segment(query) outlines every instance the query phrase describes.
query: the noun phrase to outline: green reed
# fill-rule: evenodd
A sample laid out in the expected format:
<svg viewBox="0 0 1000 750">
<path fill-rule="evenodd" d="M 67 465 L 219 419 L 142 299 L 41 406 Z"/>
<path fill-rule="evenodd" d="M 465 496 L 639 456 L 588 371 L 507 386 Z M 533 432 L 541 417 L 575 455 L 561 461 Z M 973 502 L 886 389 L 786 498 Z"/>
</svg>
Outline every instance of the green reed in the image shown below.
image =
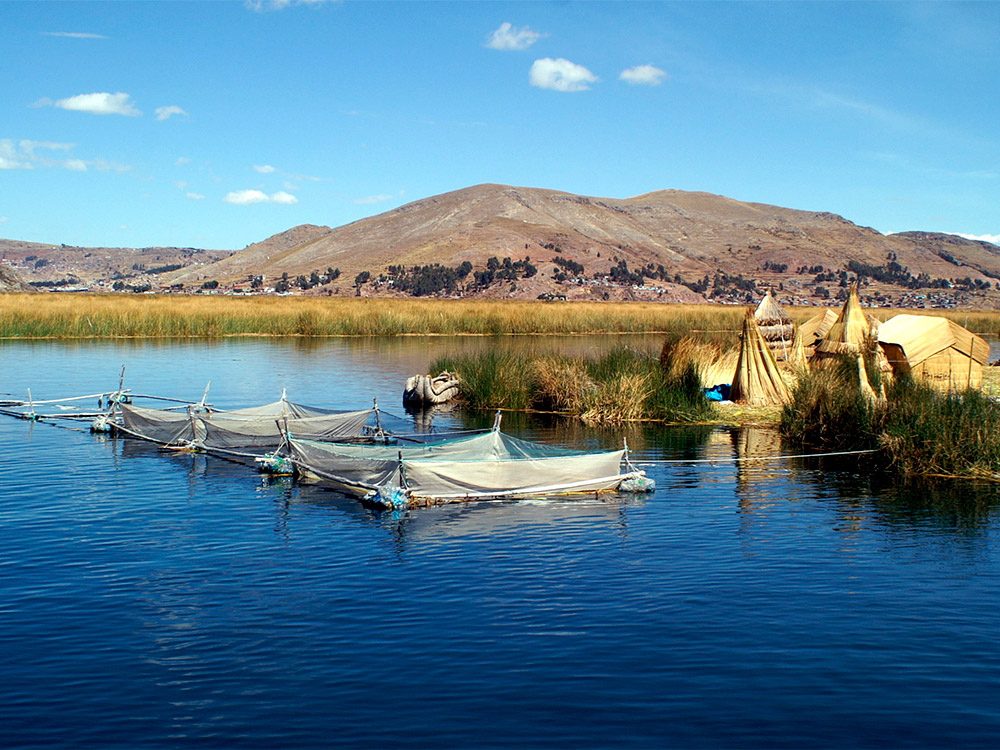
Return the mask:
<svg viewBox="0 0 1000 750">
<path fill-rule="evenodd" d="M 683 422 L 711 420 L 716 416 L 715 410 L 702 393 L 693 365 L 677 376 L 668 374 L 656 357 L 623 346 L 596 358 L 569 357 L 555 354 L 533 355 L 492 350 L 478 354 L 439 357 L 429 368 L 435 375 L 445 370 L 458 375 L 462 381 L 461 398 L 468 409 L 534 410 L 567 414 L 595 423 L 639 421 Z"/>
<path fill-rule="evenodd" d="M 897 378 L 885 388 L 885 400 L 872 402 L 864 396 L 859 386 L 857 365 L 853 358 L 847 358 L 835 367 L 803 375 L 793 391 L 793 401 L 782 412 L 780 429 L 786 437 L 806 448 L 822 450 L 875 450 L 877 463 L 906 476 L 940 476 L 1000 480 L 1000 406 L 978 390 L 944 392 L 906 377 Z"/>
</svg>

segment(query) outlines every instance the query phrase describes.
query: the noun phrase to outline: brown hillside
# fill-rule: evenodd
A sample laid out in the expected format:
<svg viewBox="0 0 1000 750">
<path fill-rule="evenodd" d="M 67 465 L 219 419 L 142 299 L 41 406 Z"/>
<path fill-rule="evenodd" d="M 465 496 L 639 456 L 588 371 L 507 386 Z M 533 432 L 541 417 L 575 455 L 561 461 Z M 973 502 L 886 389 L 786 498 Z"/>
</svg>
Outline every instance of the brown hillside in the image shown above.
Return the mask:
<svg viewBox="0 0 1000 750">
<path fill-rule="evenodd" d="M 389 269 L 437 264 L 453 269 L 467 260 L 474 268 L 451 293 L 492 298 L 533 298 L 552 295 L 574 299 L 633 299 L 746 302 L 754 295 L 750 282 L 775 288 L 782 302 L 831 304 L 857 272 L 862 272 L 862 295 L 869 303 L 917 306 L 1000 306 L 1000 247 L 951 235 L 914 232 L 886 236 L 831 213 L 805 211 L 737 200 L 709 193 L 663 190 L 625 199 L 587 197 L 553 190 L 485 184 L 431 197 L 337 228 L 307 224 L 295 227 L 234 253 L 178 248 L 111 249 L 66 247 L 0 240 L 2 257 L 31 282 L 77 279 L 83 284 L 104 278 L 96 288 L 153 286 L 180 285 L 191 291 L 210 281 L 239 285 L 254 276 L 264 276 L 269 288 L 286 273 L 289 279 L 339 269 L 337 281 L 313 287 L 308 293 L 400 294 L 396 281 L 379 280 Z M 491 257 L 517 262 L 528 258 L 535 273 L 498 276 L 493 282 L 477 283 L 474 274 L 484 272 Z M 368 271 L 372 281 L 356 289 L 355 277 Z"/>
<path fill-rule="evenodd" d="M 11 267 L 4 265 L 0 265 L 0 293 L 7 292 L 33 292 L 36 290 L 29 285 L 21 275 Z"/>
<path fill-rule="evenodd" d="M 181 282 L 189 285 L 211 279 L 222 281 L 244 281 L 247 277 L 269 272 L 261 269 L 268 269 L 284 263 L 286 256 L 304 249 L 314 242 L 332 231 L 330 227 L 307 224 L 297 226 L 262 241 L 249 245 L 245 249 L 220 260 L 212 265 L 199 267 L 191 266 L 172 273 L 168 278 L 172 283 Z"/>
<path fill-rule="evenodd" d="M 487 296 L 534 296 L 537 291 L 561 291 L 551 280 L 554 256 L 584 264 L 587 278 L 606 271 L 623 259 L 631 269 L 660 264 L 687 282 L 720 272 L 745 275 L 776 286 L 781 283 L 788 295 L 812 295 L 813 274 L 796 273 L 800 268 L 821 266 L 828 271 L 843 269 L 850 260 L 881 267 L 892 258 L 915 276 L 924 272 L 932 278 L 988 278 L 989 273 L 1000 273 L 1000 248 L 951 236 L 908 233 L 889 237 L 830 213 L 804 211 L 736 200 L 708 193 L 664 190 L 625 199 L 595 198 L 542 189 L 486 184 L 423 199 L 376 216 L 321 233 L 319 227 L 299 227 L 289 232 L 304 234 L 302 243 L 290 247 L 282 234 L 187 276 L 190 282 L 213 277 L 223 281 L 241 280 L 251 273 L 264 274 L 270 279 L 338 268 L 343 273 L 337 285 L 345 292 L 358 272 L 370 271 L 375 278 L 392 265 L 410 266 L 437 263 L 453 267 L 466 260 L 481 269 L 489 257 L 529 258 L 539 269 L 538 278 Z M 280 243 L 282 251 L 264 252 L 262 248 Z M 772 272 L 773 264 L 788 266 L 783 272 Z"/>
<path fill-rule="evenodd" d="M 145 248 L 112 248 L 57 245 L 0 239 L 0 258 L 12 267 L 28 282 L 53 282 L 66 281 L 85 286 L 101 280 L 124 279 L 131 283 L 145 283 L 157 280 L 155 270 L 172 266 L 198 266 L 210 264 L 231 254 L 229 250 L 204 250 L 192 248 L 149 247 Z"/>
</svg>

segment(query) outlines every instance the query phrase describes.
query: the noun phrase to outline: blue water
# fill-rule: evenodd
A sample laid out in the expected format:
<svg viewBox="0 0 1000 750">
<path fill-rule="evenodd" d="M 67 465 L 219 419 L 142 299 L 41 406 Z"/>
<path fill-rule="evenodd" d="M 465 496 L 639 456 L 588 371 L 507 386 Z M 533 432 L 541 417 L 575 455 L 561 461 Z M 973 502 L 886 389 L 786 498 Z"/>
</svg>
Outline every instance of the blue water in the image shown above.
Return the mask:
<svg viewBox="0 0 1000 750">
<path fill-rule="evenodd" d="M 791 747 L 995 747 L 1000 741 L 1000 522 L 1000 493 L 991 485 L 895 485 L 861 462 L 806 459 L 754 465 L 723 461 L 783 450 L 773 432 L 699 427 L 626 430 L 640 460 L 715 459 L 720 463 L 649 463 L 658 491 L 646 497 L 471 504 L 380 514 L 338 494 L 284 480 L 264 480 L 242 465 L 204 456 L 166 455 L 147 444 L 3 418 L 0 425 L 0 743 L 4 747 Z M 43 399 L 114 388 L 122 363 L 132 390 L 198 399 L 211 379 L 210 397 L 221 407 L 273 401 L 285 387 L 291 400 L 317 405 L 366 406 L 374 397 L 395 412 L 405 376 L 419 372 L 449 341 L 330 341 L 310 346 L 253 340 L 216 343 L 110 344 L 0 344 L 0 392 Z M 623 433 L 511 416 L 504 424 L 512 433 L 575 447 L 614 446 Z M 474 420 L 438 415 L 438 424 L 472 426 Z"/>
</svg>

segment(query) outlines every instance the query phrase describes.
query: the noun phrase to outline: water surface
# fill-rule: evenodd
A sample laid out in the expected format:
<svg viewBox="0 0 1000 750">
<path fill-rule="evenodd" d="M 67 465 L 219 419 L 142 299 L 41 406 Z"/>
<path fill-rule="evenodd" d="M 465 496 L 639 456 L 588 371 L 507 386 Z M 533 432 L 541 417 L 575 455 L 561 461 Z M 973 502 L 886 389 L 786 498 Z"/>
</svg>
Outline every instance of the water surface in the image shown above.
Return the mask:
<svg viewBox="0 0 1000 750">
<path fill-rule="evenodd" d="M 653 496 L 483 503 L 380 514 L 334 492 L 260 477 L 241 465 L 205 456 L 168 455 L 147 444 L 8 419 L 0 422 L 0 710 L 4 747 L 357 747 L 721 747 L 993 747 L 1000 736 L 998 493 L 991 485 L 895 485 L 859 461 L 796 459 L 773 463 L 733 463 L 732 458 L 787 452 L 773 432 L 706 427 L 594 430 L 572 422 L 508 417 L 504 428 L 515 434 L 573 447 L 614 447 L 624 434 L 659 485 Z M 385 341 L 331 340 L 305 345 L 258 339 L 216 342 L 0 344 L 0 392 L 42 399 L 114 388 L 122 364 L 132 390 L 198 400 L 211 379 L 210 400 L 226 408 L 275 400 L 284 387 L 295 402 L 351 408 L 378 402 L 398 414 L 402 383 L 438 353 L 497 342 L 407 338 Z M 474 426 L 491 418 L 438 414 L 434 424 Z"/>
</svg>

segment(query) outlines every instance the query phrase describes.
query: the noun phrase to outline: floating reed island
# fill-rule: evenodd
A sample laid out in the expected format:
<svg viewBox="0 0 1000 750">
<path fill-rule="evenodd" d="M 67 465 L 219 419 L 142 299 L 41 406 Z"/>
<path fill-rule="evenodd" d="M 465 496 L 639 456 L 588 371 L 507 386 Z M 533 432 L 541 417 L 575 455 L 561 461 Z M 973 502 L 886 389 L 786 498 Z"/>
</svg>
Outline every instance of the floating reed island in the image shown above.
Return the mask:
<svg viewBox="0 0 1000 750">
<path fill-rule="evenodd" d="M 772 421 L 789 441 L 806 450 L 871 451 L 873 466 L 893 469 L 903 474 L 1000 480 L 1000 408 L 994 395 L 997 368 L 985 367 L 990 348 L 983 339 L 952 320 L 937 316 L 897 315 L 882 323 L 865 313 L 853 288 L 839 315 L 824 311 L 795 328 L 767 297 L 763 325 L 758 324 L 761 310 L 746 311 L 738 342 L 667 337 L 659 357 L 623 348 L 595 358 L 513 354 L 498 351 L 437 359 L 430 368 L 458 374 L 463 401 L 470 408 L 551 411 L 593 422 L 650 421 L 664 422 Z M 724 388 L 716 397 L 734 402 L 713 404 L 708 397 Z"/>
</svg>

